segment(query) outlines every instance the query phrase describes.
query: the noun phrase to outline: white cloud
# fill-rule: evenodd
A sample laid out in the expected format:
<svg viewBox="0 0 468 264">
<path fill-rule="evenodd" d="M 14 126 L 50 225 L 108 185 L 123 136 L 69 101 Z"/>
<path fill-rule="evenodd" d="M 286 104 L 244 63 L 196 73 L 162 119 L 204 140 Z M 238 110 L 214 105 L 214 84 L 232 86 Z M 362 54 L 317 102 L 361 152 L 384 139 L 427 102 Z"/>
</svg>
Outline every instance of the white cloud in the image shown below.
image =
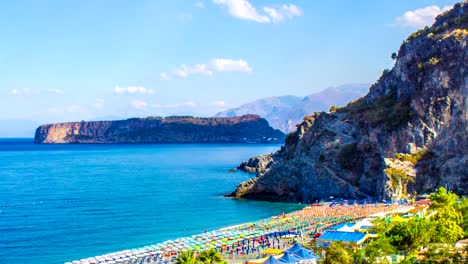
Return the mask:
<svg viewBox="0 0 468 264">
<path fill-rule="evenodd" d="M 287 5 L 285 4 L 280 7 L 265 7 L 263 8 L 264 12 L 268 14 L 268 15 L 271 19 L 272 22 L 276 23 L 284 21 L 285 18 L 292 18 L 296 16 L 302 16 L 303 12 L 300 8 L 292 4 Z"/>
<path fill-rule="evenodd" d="M 171 108 L 188 107 L 195 107 L 198 105 L 194 102 L 190 101 L 186 102 L 171 104 L 155 104 L 151 105 L 151 107 L 156 108 L 164 109 L 165 108 Z"/>
<path fill-rule="evenodd" d="M 140 100 L 134 100 L 131 102 L 131 106 L 136 109 L 141 110 L 146 109 L 148 107 L 148 103 L 144 101 Z"/>
<path fill-rule="evenodd" d="M 256 8 L 247 0 L 213 0 L 214 4 L 226 6 L 230 15 L 240 19 L 249 20 L 261 23 L 269 23 L 273 22 L 276 23 L 281 22 L 285 20 L 285 18 L 292 18 L 296 16 L 302 16 L 303 12 L 300 8 L 295 5 L 291 4 L 284 4 L 278 7 L 263 7 L 263 14 L 258 12 Z"/>
<path fill-rule="evenodd" d="M 395 19 L 395 25 L 403 27 L 422 28 L 422 27 L 431 25 L 435 20 L 436 16 L 452 8 L 448 6 L 441 8 L 439 6 L 433 5 L 434 6 L 429 6 L 422 8 L 408 11 L 403 14 Z"/>
<path fill-rule="evenodd" d="M 140 94 L 147 95 L 152 94 L 155 92 L 153 90 L 145 88 L 145 87 L 138 86 L 134 86 L 122 87 L 117 86 L 114 88 L 114 92 L 115 94 L 124 95 L 133 95 Z"/>
<path fill-rule="evenodd" d="M 93 108 L 99 110 L 103 108 L 104 106 L 104 101 L 105 103 L 104 99 L 96 98 L 92 104 L 91 105 Z"/>
<path fill-rule="evenodd" d="M 188 66 L 184 64 L 182 65 L 181 65 L 179 69 L 175 69 L 171 72 L 172 76 L 180 78 L 185 78 L 189 76 L 190 75 L 206 75 L 211 76 L 213 73 L 208 67 L 206 64 L 197 64 L 192 66 Z"/>
<path fill-rule="evenodd" d="M 81 113 L 85 112 L 85 109 L 82 107 L 78 105 L 72 105 L 68 106 L 66 109 L 65 108 L 66 112 L 73 113 Z"/>
<path fill-rule="evenodd" d="M 211 104 L 211 105 L 216 107 L 223 108 L 228 107 L 228 105 L 225 101 L 221 100 L 217 100 L 219 101 L 213 101 Z"/>
<path fill-rule="evenodd" d="M 214 59 L 210 61 L 210 67 L 214 70 L 220 72 L 248 72 L 246 73 L 252 72 L 252 70 L 246 61 L 239 59 L 241 60 L 236 60 L 219 58 L 218 59 Z"/>
<path fill-rule="evenodd" d="M 64 91 L 60 89 L 48 89 L 47 91 L 48 93 L 61 95 L 64 94 Z"/>
<path fill-rule="evenodd" d="M 282 6 L 283 11 L 286 15 L 287 16 L 291 18 L 295 16 L 301 16 L 303 15 L 303 11 L 298 7 L 296 5 L 290 4 L 289 5 L 285 4 Z"/>
<path fill-rule="evenodd" d="M 28 96 L 33 94 L 33 91 L 31 89 L 27 88 L 23 88 L 19 89 L 12 89 L 10 92 L 11 95 L 18 96 Z"/>
<path fill-rule="evenodd" d="M 259 14 L 256 9 L 249 1 L 245 0 L 212 0 L 215 4 L 227 6 L 229 13 L 233 16 L 242 19 L 249 20 L 261 23 L 269 23 L 271 19 L 267 16 Z"/>
<path fill-rule="evenodd" d="M 268 7 L 263 7 L 264 11 L 270 16 L 273 22 L 279 22 L 284 20 L 284 15 L 277 10 L 276 8 Z"/>
<path fill-rule="evenodd" d="M 170 75 L 165 72 L 161 72 L 160 74 L 160 78 L 163 80 L 169 80 L 173 79 L 169 76 Z"/>
<path fill-rule="evenodd" d="M 204 2 L 200 1 L 199 1 L 195 3 L 195 7 L 200 8 L 205 8 L 205 6 Z"/>
<path fill-rule="evenodd" d="M 197 75 L 212 76 L 216 72 L 238 72 L 249 73 L 253 71 L 252 69 L 246 61 L 241 59 L 237 60 L 228 59 L 220 58 L 210 60 L 207 64 L 186 65 L 184 64 L 177 69 L 172 70 L 170 73 L 162 72 L 160 74 L 160 78 L 163 80 L 171 80 L 174 78 L 186 78 L 192 75 Z"/>
<path fill-rule="evenodd" d="M 28 96 L 32 95 L 47 94 L 45 93 L 51 94 L 55 94 L 60 95 L 64 94 L 64 91 L 60 89 L 55 89 L 39 90 L 35 90 L 28 88 L 15 88 L 17 89 L 12 89 L 10 92 L 11 95 L 18 96 Z"/>
</svg>

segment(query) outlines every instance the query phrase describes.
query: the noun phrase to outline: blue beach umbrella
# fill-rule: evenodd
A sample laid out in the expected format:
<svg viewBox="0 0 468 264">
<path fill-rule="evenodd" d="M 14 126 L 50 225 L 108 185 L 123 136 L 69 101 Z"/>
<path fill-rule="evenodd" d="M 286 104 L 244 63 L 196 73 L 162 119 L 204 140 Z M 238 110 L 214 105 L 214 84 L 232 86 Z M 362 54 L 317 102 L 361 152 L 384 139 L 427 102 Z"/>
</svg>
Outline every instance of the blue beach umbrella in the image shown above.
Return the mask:
<svg viewBox="0 0 468 264">
<path fill-rule="evenodd" d="M 300 250 L 304 248 L 300 245 L 301 244 L 295 243 L 294 246 L 287 250 L 286 251 L 290 253 L 295 253 Z"/>
<path fill-rule="evenodd" d="M 303 248 L 296 252 L 294 255 L 302 259 L 318 259 L 318 255 L 317 257 L 313 252 L 314 251 L 308 250 Z"/>
<path fill-rule="evenodd" d="M 284 264 L 284 262 L 279 261 L 272 256 L 270 256 L 266 261 L 261 264 Z"/>
<path fill-rule="evenodd" d="M 288 252 L 286 252 L 283 257 L 279 259 L 279 261 L 289 263 L 297 263 L 301 261 L 302 259 L 299 258 Z"/>
</svg>

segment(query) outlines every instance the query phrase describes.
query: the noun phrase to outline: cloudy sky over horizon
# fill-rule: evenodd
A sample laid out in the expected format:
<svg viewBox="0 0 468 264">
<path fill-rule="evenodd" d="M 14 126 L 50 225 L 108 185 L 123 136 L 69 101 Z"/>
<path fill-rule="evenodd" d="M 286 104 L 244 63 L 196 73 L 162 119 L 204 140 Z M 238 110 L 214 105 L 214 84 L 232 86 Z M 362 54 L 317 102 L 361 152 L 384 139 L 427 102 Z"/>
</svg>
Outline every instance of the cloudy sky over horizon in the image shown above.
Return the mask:
<svg viewBox="0 0 468 264">
<path fill-rule="evenodd" d="M 384 69 L 392 66 L 391 53 L 396 51 L 407 36 L 418 29 L 433 23 L 435 17 L 458 1 L 442 0 L 317 1 L 301 0 L 296 1 L 270 0 L 180 0 L 162 1 L 92 0 L 72 1 L 50 0 L 22 0 L 0 2 L 0 31 L 3 35 L 0 45 L 0 119 L 22 119 L 52 122 L 95 119 L 100 118 L 182 114 L 208 116 L 231 107 L 264 97 L 290 94 L 302 96 L 333 86 L 349 83 L 374 83 Z"/>
</svg>

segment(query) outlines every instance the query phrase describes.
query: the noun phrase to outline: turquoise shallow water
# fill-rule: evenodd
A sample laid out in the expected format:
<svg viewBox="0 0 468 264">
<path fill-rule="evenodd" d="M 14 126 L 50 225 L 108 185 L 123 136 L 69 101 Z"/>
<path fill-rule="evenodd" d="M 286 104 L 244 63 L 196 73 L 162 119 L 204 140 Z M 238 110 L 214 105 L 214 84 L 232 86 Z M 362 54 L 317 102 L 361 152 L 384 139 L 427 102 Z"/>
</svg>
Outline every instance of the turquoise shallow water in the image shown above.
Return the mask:
<svg viewBox="0 0 468 264">
<path fill-rule="evenodd" d="M 0 139 L 0 263 L 58 263 L 130 248 L 142 246 L 218 228 L 250 221 L 298 209 L 300 205 L 236 200 L 223 198 L 222 195 L 233 190 L 237 183 L 252 176 L 244 173 L 228 173 L 229 169 L 252 156 L 275 151 L 279 145 L 33 145 L 31 139 Z"/>
</svg>

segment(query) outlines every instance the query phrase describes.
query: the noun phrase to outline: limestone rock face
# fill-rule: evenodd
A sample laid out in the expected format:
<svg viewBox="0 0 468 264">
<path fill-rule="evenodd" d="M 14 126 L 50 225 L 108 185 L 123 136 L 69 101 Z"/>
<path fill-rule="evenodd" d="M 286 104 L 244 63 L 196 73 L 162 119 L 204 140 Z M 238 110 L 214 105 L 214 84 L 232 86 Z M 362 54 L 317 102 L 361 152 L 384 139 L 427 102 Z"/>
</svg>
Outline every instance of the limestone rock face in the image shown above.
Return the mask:
<svg viewBox="0 0 468 264">
<path fill-rule="evenodd" d="M 439 16 L 433 26 L 414 33 L 401 46 L 393 69 L 384 72 L 378 81 L 371 86 L 368 94 L 342 108 L 330 113 L 321 112 L 305 117 L 295 132 L 287 135 L 285 145 L 277 152 L 260 160 L 270 160 L 267 164 L 260 162 L 258 168 L 248 170 L 260 172 L 256 177 L 240 184 L 231 196 L 254 199 L 308 202 L 330 197 L 357 198 L 374 197 L 380 199 L 402 198 L 409 193 L 424 192 L 442 185 L 460 193 L 467 193 L 468 189 L 468 40 L 468 3 L 459 3 L 451 10 Z M 393 160 L 399 153 L 401 161 Z"/>
<path fill-rule="evenodd" d="M 271 128 L 266 120 L 254 115 L 246 115 L 241 117 L 225 118 L 168 117 L 166 118 L 155 117 L 145 118 L 135 118 L 126 120 L 114 121 L 75 122 L 43 125 L 36 130 L 35 143 L 40 144 L 63 143 L 282 143 L 284 140 L 284 135 L 281 131 Z"/>
</svg>

